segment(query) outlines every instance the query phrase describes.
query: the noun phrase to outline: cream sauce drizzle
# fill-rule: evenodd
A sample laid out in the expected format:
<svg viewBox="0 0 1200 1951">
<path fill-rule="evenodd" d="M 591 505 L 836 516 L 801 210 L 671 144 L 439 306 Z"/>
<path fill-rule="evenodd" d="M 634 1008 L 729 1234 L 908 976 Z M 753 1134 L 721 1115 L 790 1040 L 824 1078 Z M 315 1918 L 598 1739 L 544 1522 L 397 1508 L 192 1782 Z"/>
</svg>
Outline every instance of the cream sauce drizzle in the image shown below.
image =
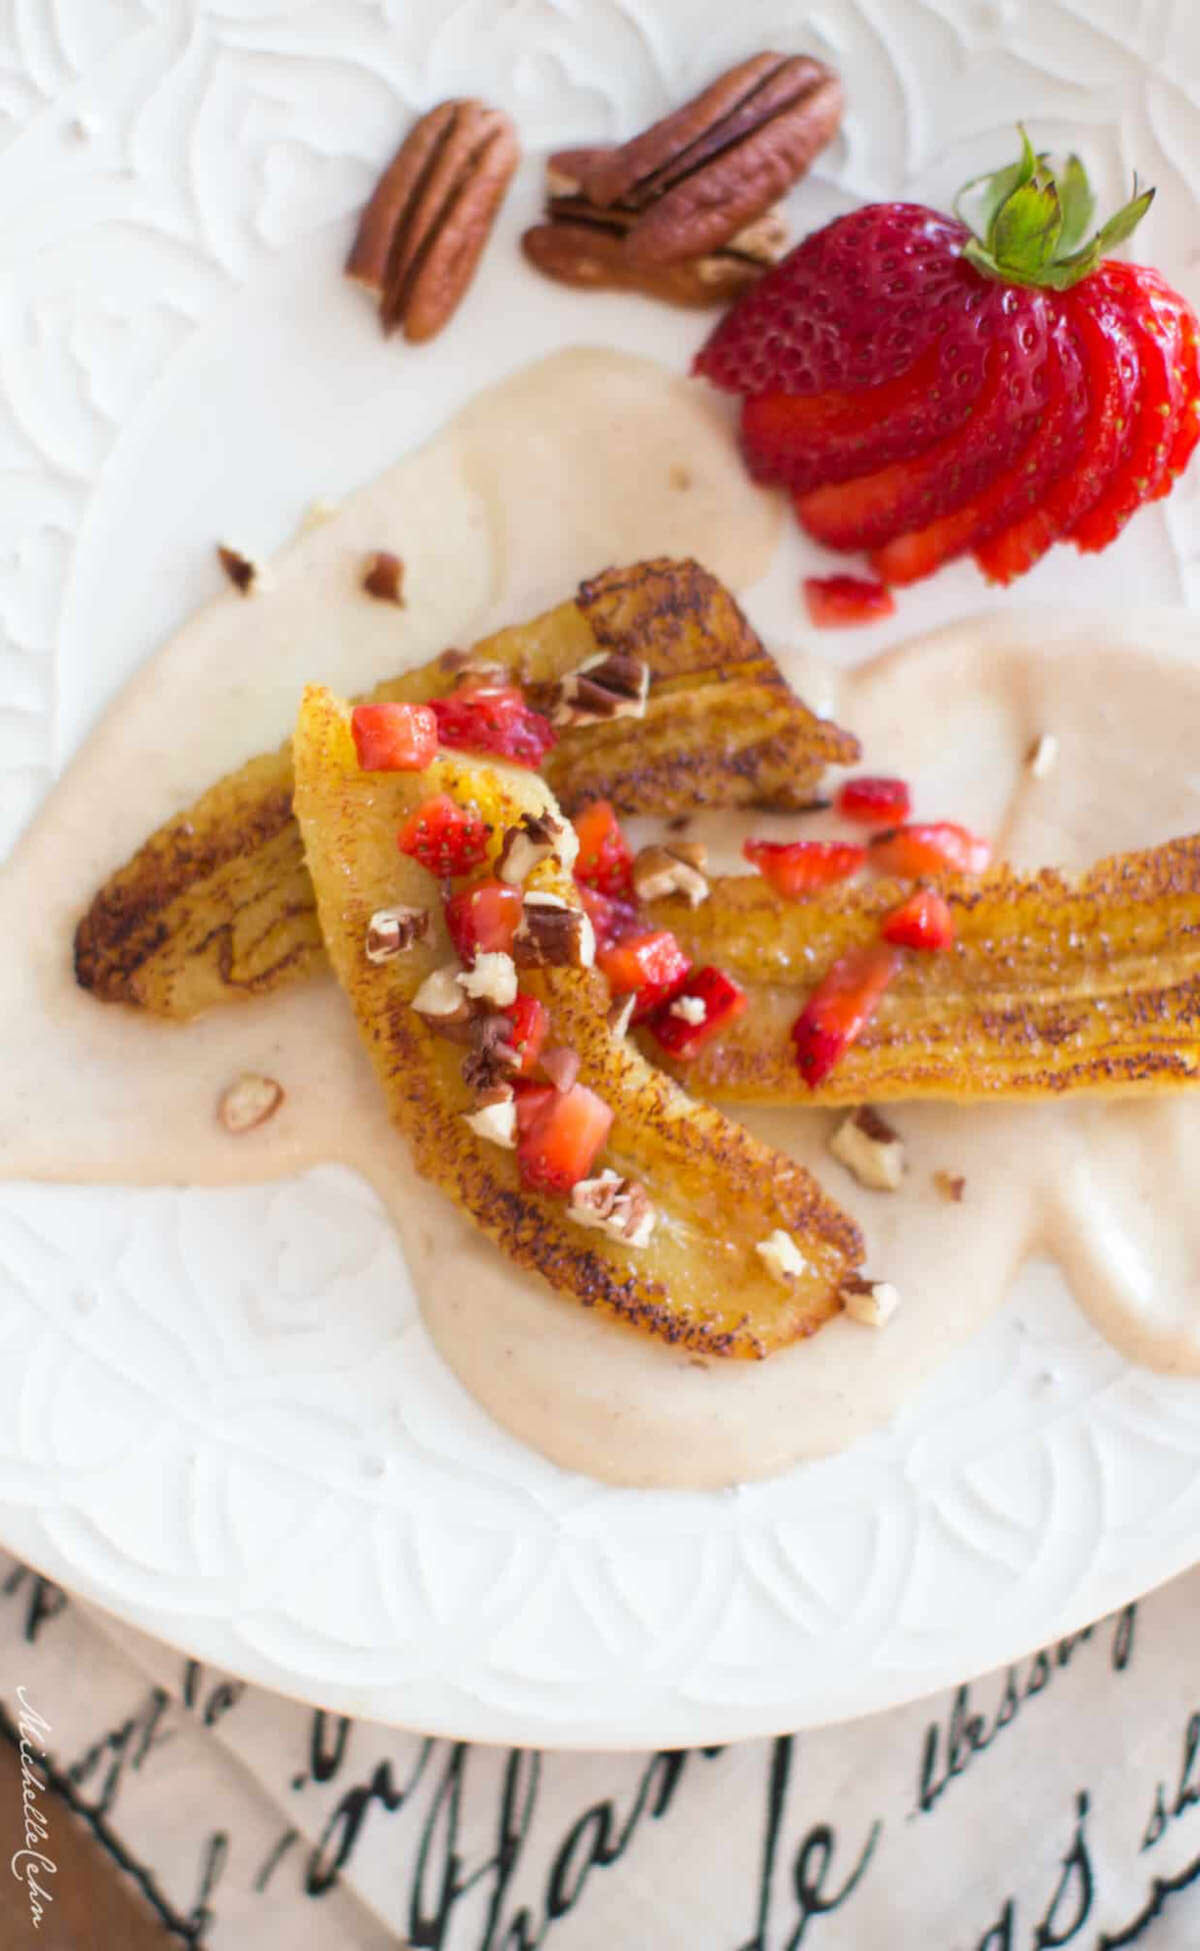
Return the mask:
<svg viewBox="0 0 1200 1951">
<path fill-rule="evenodd" d="M 68 771 L 0 877 L 0 1041 L 7 1089 L 0 1117 L 0 1170 L 5 1176 L 118 1183 L 262 1181 L 336 1156 L 368 1177 L 394 1215 L 432 1337 L 461 1380 L 506 1428 L 563 1464 L 613 1482 L 698 1488 L 768 1475 L 801 1457 L 837 1451 L 883 1419 L 1003 1301 L 1019 1263 L 1038 1250 L 1058 1260 L 1091 1319 L 1135 1362 L 1200 1377 L 1200 1209 L 1192 1193 L 1200 1100 L 986 1109 L 898 1107 L 911 1170 L 900 1195 L 863 1193 L 827 1155 L 828 1113 L 756 1113 L 754 1127 L 806 1161 L 864 1225 L 872 1269 L 900 1286 L 905 1306 L 883 1334 L 838 1321 L 810 1343 L 761 1364 L 698 1364 L 596 1319 L 515 1272 L 412 1171 L 403 1144 L 388 1127 L 341 996 L 325 981 L 181 1028 L 98 1005 L 73 987 L 70 931 L 95 886 L 152 828 L 241 758 L 287 734 L 301 683 L 314 676 L 348 691 L 552 602 L 599 567 L 657 553 L 695 554 L 737 589 L 765 575 L 779 535 L 779 508 L 747 485 L 720 413 L 691 385 L 628 356 L 586 351 L 560 354 L 480 398 L 429 446 L 350 498 L 331 521 L 299 538 L 273 566 L 273 588 L 250 600 L 224 593 L 185 626 L 131 684 Z M 1105 851 L 1144 845 L 1200 826 L 1200 624 L 1180 612 L 1046 621 L 1016 611 L 958 627 L 849 675 L 795 658 L 788 672 L 811 700 L 860 732 L 869 764 L 914 778 L 923 814 L 960 818 L 999 835 L 1017 863 L 1083 866 Z M 230 1140 L 212 1115 L 219 1090 L 242 1067 L 278 1076 L 288 1095 L 276 1119 L 246 1139 Z M 408 610 L 370 603 L 357 588 L 363 555 L 391 546 L 407 563 Z M 1045 781 L 1030 778 L 1024 755 L 1043 731 L 1060 739 L 1059 764 Z M 931 1186 L 938 1167 L 967 1177 L 964 1203 L 950 1206 Z"/>
</svg>

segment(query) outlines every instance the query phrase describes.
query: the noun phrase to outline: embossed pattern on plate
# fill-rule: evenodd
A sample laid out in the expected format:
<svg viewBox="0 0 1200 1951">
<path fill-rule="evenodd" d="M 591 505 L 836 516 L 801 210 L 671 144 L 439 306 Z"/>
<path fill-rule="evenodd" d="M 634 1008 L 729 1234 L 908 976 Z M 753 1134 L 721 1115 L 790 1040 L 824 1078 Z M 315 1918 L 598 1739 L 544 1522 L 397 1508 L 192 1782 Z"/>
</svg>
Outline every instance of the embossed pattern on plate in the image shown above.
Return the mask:
<svg viewBox="0 0 1200 1951">
<path fill-rule="evenodd" d="M 619 1493 L 565 1476 L 501 1436 L 456 1386 L 427 1345 L 387 1222 L 361 1184 L 331 1167 L 295 1184 L 238 1192 L 0 1188 L 0 1533 L 8 1546 L 132 1621 L 257 1680 L 349 1711 L 484 1739 L 635 1745 L 724 1738 L 845 1715 L 905 1698 L 1010 1657 L 1183 1568 L 1200 1548 L 1200 1424 L 1194 1387 L 1134 1371 L 1095 1338 L 1047 1270 L 1031 1270 L 1012 1306 L 888 1428 L 843 1457 L 722 1497 Z M 851 102 L 843 137 L 803 192 L 808 223 L 863 195 L 940 199 L 1003 146 L 1018 114 L 1041 142 L 1082 144 L 1109 201 L 1136 164 L 1161 194 L 1138 245 L 1200 298 L 1200 23 L 1181 0 L 825 0 L 809 8 L 762 0 L 751 13 L 703 0 L 595 0 L 515 9 L 498 0 L 317 0 L 301 9 L 242 0 L 61 0 L 8 10 L 0 33 L 0 847 L 8 846 L 96 713 L 157 639 L 212 587 L 205 540 L 219 529 L 256 552 L 280 540 L 310 497 L 339 492 L 424 434 L 474 388 L 564 338 L 606 339 L 683 364 L 697 327 L 632 300 L 587 300 L 535 283 L 509 247 L 537 200 L 536 164 L 523 173 L 472 304 L 423 365 L 419 400 L 369 330 L 347 372 L 338 263 L 350 220 L 409 112 L 451 93 L 484 93 L 514 113 L 529 149 L 628 131 L 752 45 L 811 48 L 843 69 Z M 1028 600 L 1200 599 L 1200 475 L 1141 519 L 1099 566 L 1051 558 L 1026 585 Z M 899 635 L 979 605 L 973 572 L 958 568 L 904 603 Z"/>
</svg>

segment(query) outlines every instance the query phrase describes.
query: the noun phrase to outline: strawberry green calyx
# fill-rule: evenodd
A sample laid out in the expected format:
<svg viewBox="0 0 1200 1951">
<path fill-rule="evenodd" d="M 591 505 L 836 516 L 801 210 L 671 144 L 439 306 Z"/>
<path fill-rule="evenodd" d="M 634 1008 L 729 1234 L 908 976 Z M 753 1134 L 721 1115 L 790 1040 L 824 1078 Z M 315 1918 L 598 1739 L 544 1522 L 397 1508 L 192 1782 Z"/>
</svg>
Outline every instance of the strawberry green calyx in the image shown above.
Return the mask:
<svg viewBox="0 0 1200 1951">
<path fill-rule="evenodd" d="M 1035 152 L 1024 128 L 1020 127 L 1022 154 L 1018 162 L 969 182 L 956 200 L 955 211 L 972 232 L 962 254 L 983 276 L 1000 282 L 1063 291 L 1085 279 L 1114 248 L 1131 236 L 1153 202 L 1154 190 L 1139 191 L 1135 177 L 1133 197 L 1090 237 L 1086 237 L 1094 216 L 1095 202 L 1083 164 L 1075 154 L 1056 167 L 1045 154 Z"/>
</svg>

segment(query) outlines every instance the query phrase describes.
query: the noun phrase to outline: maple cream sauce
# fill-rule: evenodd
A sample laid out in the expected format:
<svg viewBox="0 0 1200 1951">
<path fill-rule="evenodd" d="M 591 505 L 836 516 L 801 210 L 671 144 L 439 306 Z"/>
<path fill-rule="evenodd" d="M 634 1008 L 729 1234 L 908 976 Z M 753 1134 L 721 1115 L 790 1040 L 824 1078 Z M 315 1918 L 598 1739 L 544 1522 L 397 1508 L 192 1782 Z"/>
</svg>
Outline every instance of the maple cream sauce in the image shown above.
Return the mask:
<svg viewBox="0 0 1200 1951">
<path fill-rule="evenodd" d="M 598 350 L 561 353 L 480 398 L 430 445 L 351 497 L 327 524 L 300 537 L 273 566 L 273 587 L 250 599 L 225 592 L 178 633 L 127 689 L 58 786 L 0 877 L 0 1041 L 5 1089 L 0 1110 L 0 1174 L 113 1183 L 260 1181 L 336 1157 L 366 1175 L 394 1214 L 430 1334 L 463 1383 L 506 1429 L 563 1464 L 616 1483 L 701 1487 L 750 1479 L 843 1447 L 884 1418 L 1001 1303 L 1022 1260 L 1040 1250 L 1062 1265 L 1082 1308 L 1131 1360 L 1200 1377 L 1200 1205 L 1193 1194 L 1200 1098 L 999 1108 L 897 1107 L 910 1167 L 900 1194 L 863 1192 L 824 1150 L 833 1115 L 799 1110 L 752 1114 L 753 1127 L 807 1162 L 864 1227 L 871 1271 L 901 1288 L 903 1308 L 883 1333 L 843 1321 L 765 1364 L 702 1365 L 595 1317 L 517 1273 L 412 1171 L 403 1142 L 389 1129 L 343 1000 L 328 980 L 179 1027 L 95 1003 L 72 984 L 72 926 L 97 884 L 157 825 L 231 765 L 286 735 L 302 682 L 317 677 L 347 692 L 553 602 L 597 568 L 658 553 L 693 554 L 742 590 L 765 574 L 779 537 L 779 507 L 746 482 L 721 413 L 696 388 L 644 362 Z M 1015 611 L 956 627 L 850 675 L 799 657 L 784 666 L 811 701 L 860 733 L 867 763 L 914 779 L 921 813 L 962 819 L 998 836 L 1017 863 L 1083 866 L 1105 851 L 1145 845 L 1200 827 L 1200 624 L 1182 612 L 1046 619 Z M 234 1140 L 214 1120 L 218 1092 L 243 1067 L 277 1076 L 288 1093 L 281 1112 L 261 1130 Z M 357 586 L 364 555 L 391 547 L 406 561 L 407 610 L 369 601 Z M 1045 780 L 1031 777 L 1025 754 L 1043 732 L 1058 737 L 1059 761 Z M 966 1177 L 963 1203 L 948 1204 L 931 1182 L 937 1169 Z"/>
</svg>

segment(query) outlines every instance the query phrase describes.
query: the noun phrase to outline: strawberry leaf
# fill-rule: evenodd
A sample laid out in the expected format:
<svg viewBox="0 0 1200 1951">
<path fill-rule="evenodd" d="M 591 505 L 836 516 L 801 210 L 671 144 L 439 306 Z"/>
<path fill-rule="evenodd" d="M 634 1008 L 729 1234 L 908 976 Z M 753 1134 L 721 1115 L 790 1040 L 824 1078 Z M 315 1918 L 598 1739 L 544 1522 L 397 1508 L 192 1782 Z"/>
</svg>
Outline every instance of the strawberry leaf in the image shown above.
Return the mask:
<svg viewBox="0 0 1200 1951">
<path fill-rule="evenodd" d="M 1097 235 L 1096 241 L 1102 255 L 1107 253 L 1129 238 L 1147 213 L 1154 199 L 1155 193 L 1154 188 L 1138 194 L 1135 180 L 1135 196 L 1103 225 Z"/>
<path fill-rule="evenodd" d="M 1018 282 L 1035 282 L 1054 261 L 1063 226 L 1063 219 L 1058 193 L 1053 181 L 1039 170 L 1032 179 L 1013 192 L 997 212 L 987 240 L 995 260 Z"/>
<path fill-rule="evenodd" d="M 1022 143 L 1022 156 L 1018 162 L 974 178 L 965 185 L 954 202 L 954 211 L 982 243 L 987 240 L 998 212 L 1011 195 L 1033 179 L 1040 160 L 1034 151 L 1023 125 L 1018 125 Z"/>
<path fill-rule="evenodd" d="M 1095 211 L 1095 201 L 1085 169 L 1079 157 L 1072 153 L 1057 176 L 1057 185 L 1062 215 L 1062 230 L 1059 242 L 1059 257 L 1066 257 L 1081 245 L 1093 222 Z"/>
<path fill-rule="evenodd" d="M 1154 190 L 1140 191 L 1135 178 L 1133 197 L 1088 239 L 1095 212 L 1094 199 L 1083 163 L 1072 153 L 1059 168 L 1034 150 L 1024 126 L 1018 125 L 1022 148 L 1019 161 L 996 172 L 971 180 L 955 201 L 955 211 L 972 232 L 961 254 L 982 275 L 993 280 L 1063 291 L 1090 275 L 1107 255 L 1130 237 L 1153 202 Z"/>
</svg>

